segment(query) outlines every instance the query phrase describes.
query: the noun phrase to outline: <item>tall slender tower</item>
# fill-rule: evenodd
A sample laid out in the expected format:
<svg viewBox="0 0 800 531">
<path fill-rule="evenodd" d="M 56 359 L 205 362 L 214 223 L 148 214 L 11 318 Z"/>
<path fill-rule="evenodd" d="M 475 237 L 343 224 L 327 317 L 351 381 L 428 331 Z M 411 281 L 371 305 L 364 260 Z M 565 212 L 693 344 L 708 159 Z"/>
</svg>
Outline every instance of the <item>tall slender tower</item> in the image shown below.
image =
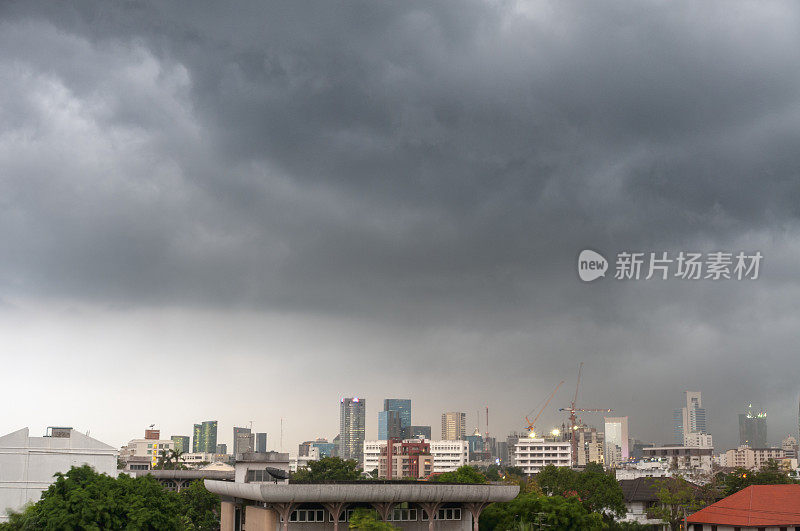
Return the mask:
<svg viewBox="0 0 800 531">
<path fill-rule="evenodd" d="M 362 465 L 363 457 L 363 445 L 365 437 L 366 401 L 362 398 L 355 397 L 351 398 L 342 398 L 340 402 L 340 427 L 339 456 L 343 459 L 352 459 L 357 461 Z"/>
</svg>

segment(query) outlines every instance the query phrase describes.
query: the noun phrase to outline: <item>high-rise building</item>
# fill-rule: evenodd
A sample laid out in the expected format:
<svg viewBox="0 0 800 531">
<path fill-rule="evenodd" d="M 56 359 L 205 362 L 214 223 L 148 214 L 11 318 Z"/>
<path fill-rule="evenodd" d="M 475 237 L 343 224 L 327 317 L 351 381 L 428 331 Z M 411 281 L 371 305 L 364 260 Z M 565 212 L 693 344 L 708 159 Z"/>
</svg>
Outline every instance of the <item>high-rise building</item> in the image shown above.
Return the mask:
<svg viewBox="0 0 800 531">
<path fill-rule="evenodd" d="M 227 444 L 223 443 L 218 443 L 216 446 L 216 454 L 221 455 L 226 455 L 227 453 Z"/>
<path fill-rule="evenodd" d="M 175 450 L 182 453 L 187 453 L 191 450 L 190 443 L 190 436 L 176 435 L 172 435 L 171 439 L 175 444 Z"/>
<path fill-rule="evenodd" d="M 462 412 L 447 412 L 442 414 L 442 427 L 441 432 L 443 440 L 463 440 L 466 434 L 466 414 Z"/>
<path fill-rule="evenodd" d="M 674 440 L 675 444 L 689 446 L 699 446 L 694 442 L 706 440 L 708 438 L 700 436 L 708 434 L 706 411 L 702 406 L 702 399 L 700 391 L 684 391 L 685 406 L 680 409 L 674 411 L 673 418 L 673 424 Z"/>
<path fill-rule="evenodd" d="M 200 452 L 205 453 L 215 453 L 217 441 L 217 420 L 205 421 L 199 424 L 194 424 L 193 435 L 193 441 L 192 452 L 196 453 Z"/>
<path fill-rule="evenodd" d="M 259 432 L 255 434 L 255 451 L 259 453 L 267 453 L 267 433 L 263 432 Z"/>
<path fill-rule="evenodd" d="M 353 459 L 362 463 L 363 445 L 365 438 L 366 400 L 362 398 L 354 397 L 352 398 L 342 398 L 340 401 L 340 427 L 339 456 L 343 459 Z"/>
<path fill-rule="evenodd" d="M 400 437 L 405 438 L 411 438 L 412 404 L 411 399 L 406 399 L 388 398 L 384 400 L 384 411 L 398 411 L 401 431 Z"/>
<path fill-rule="evenodd" d="M 248 450 L 244 450 L 240 449 L 240 440 L 240 436 L 245 435 L 251 434 L 251 429 L 243 427 L 233 427 L 233 455 L 235 460 L 237 455 L 246 452 L 254 452 L 252 447 Z M 247 438 L 243 437 L 241 441 L 246 444 L 247 442 Z"/>
<path fill-rule="evenodd" d="M 629 457 L 629 441 L 628 416 L 623 417 L 608 417 L 604 418 L 605 428 L 604 439 L 604 456 L 606 466 L 612 467 L 627 461 Z"/>
<path fill-rule="evenodd" d="M 753 410 L 752 404 L 749 404 L 746 413 L 739 414 L 739 446 L 748 446 L 751 448 L 765 448 L 767 445 L 767 415 L 765 411 L 761 410 L 756 413 Z"/>
<path fill-rule="evenodd" d="M 241 454 L 253 453 L 255 450 L 255 435 L 249 431 L 247 432 L 241 432 L 236 435 L 235 446 L 234 459 L 237 459 L 237 456 Z"/>
<path fill-rule="evenodd" d="M 378 412 L 378 440 L 387 440 L 391 438 L 403 438 L 403 430 L 399 412 L 394 410 L 386 410 Z"/>
<path fill-rule="evenodd" d="M 411 426 L 409 438 L 422 438 L 430 440 L 432 438 L 431 433 L 432 433 L 431 426 L 424 426 L 421 425 L 417 426 Z"/>
</svg>

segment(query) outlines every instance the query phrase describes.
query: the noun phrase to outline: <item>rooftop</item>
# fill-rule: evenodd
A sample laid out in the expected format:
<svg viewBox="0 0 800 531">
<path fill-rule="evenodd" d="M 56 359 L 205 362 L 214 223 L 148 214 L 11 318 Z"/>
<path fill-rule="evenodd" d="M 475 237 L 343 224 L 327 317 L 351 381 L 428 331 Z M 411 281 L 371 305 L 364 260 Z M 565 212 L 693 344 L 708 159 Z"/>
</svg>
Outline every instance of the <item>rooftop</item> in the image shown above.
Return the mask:
<svg viewBox="0 0 800 531">
<path fill-rule="evenodd" d="M 688 517 L 688 523 L 702 523 L 707 524 L 748 527 L 787 526 L 800 526 L 800 484 L 787 484 L 785 485 L 752 485 L 713 504 L 695 513 Z"/>
</svg>

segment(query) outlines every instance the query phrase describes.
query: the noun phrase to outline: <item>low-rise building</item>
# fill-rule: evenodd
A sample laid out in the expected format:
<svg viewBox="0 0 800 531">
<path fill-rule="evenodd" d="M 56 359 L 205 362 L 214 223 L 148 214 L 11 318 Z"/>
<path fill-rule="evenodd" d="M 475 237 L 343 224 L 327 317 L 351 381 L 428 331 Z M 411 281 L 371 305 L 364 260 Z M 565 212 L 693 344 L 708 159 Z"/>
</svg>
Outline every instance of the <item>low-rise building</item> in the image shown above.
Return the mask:
<svg viewBox="0 0 800 531">
<path fill-rule="evenodd" d="M 44 437 L 30 437 L 28 428 L 24 428 L 0 437 L 0 522 L 8 520 L 7 509 L 19 511 L 28 503 L 36 503 L 40 498 L 42 493 L 55 481 L 54 474 L 68 472 L 72 466 L 90 465 L 97 472 L 116 477 L 118 452 L 115 448 L 68 427 L 50 427 Z"/>
<path fill-rule="evenodd" d="M 635 522 L 641 525 L 652 526 L 655 528 L 662 528 L 663 522 L 659 519 L 653 518 L 648 514 L 653 508 L 660 504 L 658 493 L 661 488 L 657 479 L 650 477 L 641 477 L 634 479 L 628 479 L 618 480 L 622 491 L 626 510 L 626 516 L 620 521 L 629 522 Z"/>
<path fill-rule="evenodd" d="M 786 451 L 781 448 L 751 448 L 747 446 L 739 446 L 738 448 L 728 450 L 725 455 L 725 466 L 732 468 L 743 468 L 752 470 L 756 470 L 761 468 L 771 460 L 778 462 L 786 458 Z"/>
<path fill-rule="evenodd" d="M 461 467 L 470 463 L 468 442 L 464 440 L 449 440 L 433 441 L 421 439 L 404 439 L 403 443 L 423 443 L 428 444 L 433 462 L 433 473 L 441 473 L 454 471 Z M 388 441 L 365 441 L 363 446 L 364 466 L 364 471 L 370 473 L 379 469 L 382 450 L 386 447 Z"/>
<path fill-rule="evenodd" d="M 545 466 L 551 465 L 558 466 L 571 466 L 571 443 L 568 441 L 549 441 L 543 438 L 534 438 L 527 437 L 520 438 L 515 446 L 515 466 L 520 467 L 525 474 L 535 474 L 542 470 Z"/>
<path fill-rule="evenodd" d="M 381 449 L 378 470 L 378 478 L 389 479 L 397 479 L 408 478 L 423 479 L 431 475 L 434 469 L 434 458 L 430 452 L 430 444 L 420 440 L 408 440 L 402 441 L 398 439 L 389 441 Z"/>
<path fill-rule="evenodd" d="M 125 463 L 131 458 L 135 457 L 138 458 L 147 457 L 150 461 L 151 468 L 156 467 L 161 456 L 166 454 L 175 449 L 176 441 L 172 439 L 160 439 L 160 434 L 159 430 L 146 430 L 144 439 L 133 439 L 120 449 L 119 454 L 120 459 Z M 142 461 L 140 458 L 136 461 Z"/>
<path fill-rule="evenodd" d="M 751 485 L 687 517 L 689 529 L 701 530 L 710 529 L 720 531 L 750 531 L 796 529 L 800 527 L 800 485 L 794 484 L 784 485 Z"/>
<path fill-rule="evenodd" d="M 669 446 L 651 447 L 643 448 L 643 459 L 659 459 L 667 461 L 670 467 L 685 471 L 700 472 L 710 472 L 712 468 L 713 454 L 713 448 L 709 447 L 703 447 L 668 445 Z"/>
<path fill-rule="evenodd" d="M 376 509 L 381 519 L 400 529 L 420 531 L 426 528 L 430 531 L 477 531 L 480 514 L 490 503 L 510 501 L 519 493 L 519 487 L 515 485 L 481 484 L 442 484 L 434 482 L 392 481 L 355 482 L 342 484 L 316 483 L 309 484 L 237 482 L 205 480 L 206 489 L 222 498 L 220 524 L 221 531 L 271 531 L 284 530 L 311 531 L 325 529 L 347 529 L 354 510 L 362 508 Z"/>
</svg>

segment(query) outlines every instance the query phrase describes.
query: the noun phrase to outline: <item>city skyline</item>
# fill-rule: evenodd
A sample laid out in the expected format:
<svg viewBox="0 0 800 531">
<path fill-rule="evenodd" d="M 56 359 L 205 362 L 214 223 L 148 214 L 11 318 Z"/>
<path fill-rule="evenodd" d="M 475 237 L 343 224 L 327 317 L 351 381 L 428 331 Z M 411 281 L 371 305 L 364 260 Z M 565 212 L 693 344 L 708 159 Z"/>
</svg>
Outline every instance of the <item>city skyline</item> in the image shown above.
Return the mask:
<svg viewBox="0 0 800 531">
<path fill-rule="evenodd" d="M 337 400 L 350 395 L 367 397 L 366 433 L 375 434 L 378 406 L 385 397 L 411 397 L 416 424 L 439 426 L 444 411 L 465 411 L 468 432 L 485 424 L 473 415 L 489 406 L 492 436 L 523 429 L 525 415 L 565 381 L 539 422 L 560 426 L 579 362 L 586 364 L 576 407 L 607 408 L 630 419 L 631 435 L 641 440 L 671 442 L 676 395 L 687 389 L 701 390 L 717 448 L 736 447 L 739 415 L 750 402 L 768 411 L 770 437 L 797 433 L 798 261 L 800 257 L 800 115 L 800 74 L 792 66 L 800 41 L 800 5 L 789 2 L 743 4 L 738 10 L 720 1 L 604 4 L 464 1 L 456 9 L 439 3 L 279 4 L 246 1 L 231 10 L 211 2 L 158 5 L 41 3 L 36 1 L 1 3 L 0 235 L 0 348 L 7 362 L 2 399 L 18 405 L 0 421 L 1 431 L 65 424 L 120 445 L 155 421 L 166 435 L 188 435 L 200 419 L 218 419 L 220 440 L 232 447 L 232 428 L 253 422 L 275 448 L 338 432 Z M 758 279 L 684 279 L 666 270 L 650 279 L 616 278 L 616 256 L 740 253 L 761 255 Z M 609 260 L 606 276 L 582 281 L 577 260 L 584 250 Z M 153 388 L 169 376 L 169 402 Z M 250 386 L 250 374 L 266 375 L 265 385 Z"/>
</svg>

